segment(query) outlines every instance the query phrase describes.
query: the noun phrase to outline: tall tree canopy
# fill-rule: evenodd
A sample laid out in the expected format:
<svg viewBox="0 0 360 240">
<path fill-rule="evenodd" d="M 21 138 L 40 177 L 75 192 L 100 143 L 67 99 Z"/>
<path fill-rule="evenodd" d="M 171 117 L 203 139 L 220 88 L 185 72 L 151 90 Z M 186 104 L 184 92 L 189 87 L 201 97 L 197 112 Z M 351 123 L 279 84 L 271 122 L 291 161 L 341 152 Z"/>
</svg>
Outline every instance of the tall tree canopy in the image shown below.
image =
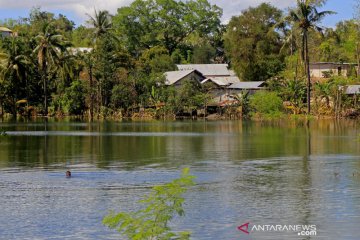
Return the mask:
<svg viewBox="0 0 360 240">
<path fill-rule="evenodd" d="M 113 19 L 114 26 L 122 40 L 132 53 L 138 56 L 142 50 L 151 48 L 160 45 L 164 47 L 172 54 L 179 45 L 185 42 L 185 39 L 195 32 L 204 38 L 209 38 L 214 35 L 220 27 L 220 18 L 222 14 L 222 10 L 215 5 L 211 5 L 207 0 L 190 0 L 186 1 L 164 0 L 136 0 L 130 6 L 119 8 L 117 13 Z"/>
<path fill-rule="evenodd" d="M 253 81 L 258 81 L 265 80 L 277 74 L 283 67 L 282 62 L 284 57 L 279 54 L 282 45 L 279 33 L 278 33 L 274 27 L 278 23 L 282 16 L 282 11 L 274 7 L 267 3 L 263 3 L 256 7 L 251 7 L 243 12 L 240 16 L 233 17 L 227 26 L 227 30 L 224 36 L 226 53 L 230 60 L 232 66 L 242 80 Z"/>
</svg>

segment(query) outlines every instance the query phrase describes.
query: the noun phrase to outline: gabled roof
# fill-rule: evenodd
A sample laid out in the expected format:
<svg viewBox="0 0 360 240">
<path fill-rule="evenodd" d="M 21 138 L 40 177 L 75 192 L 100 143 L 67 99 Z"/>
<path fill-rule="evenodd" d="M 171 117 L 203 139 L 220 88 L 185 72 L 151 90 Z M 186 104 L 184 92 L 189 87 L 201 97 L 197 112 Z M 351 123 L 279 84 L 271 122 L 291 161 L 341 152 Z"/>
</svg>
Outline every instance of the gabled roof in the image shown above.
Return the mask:
<svg viewBox="0 0 360 240">
<path fill-rule="evenodd" d="M 241 82 L 235 83 L 229 86 L 228 88 L 231 89 L 262 89 L 265 82 L 263 81 L 254 81 L 252 82 Z"/>
<path fill-rule="evenodd" d="M 166 72 L 165 75 L 166 80 L 165 84 L 168 85 L 172 85 L 176 83 L 178 81 L 186 77 L 192 73 L 194 72 L 200 76 L 204 78 L 205 78 L 199 71 L 195 70 L 188 70 L 184 71 L 174 71 Z"/>
<path fill-rule="evenodd" d="M 11 32 L 13 31 L 8 28 L 4 27 L 0 27 L 0 32 Z"/>
<path fill-rule="evenodd" d="M 185 64 L 181 65 L 177 65 L 178 70 L 182 71 L 189 70 L 196 70 L 200 72 L 205 76 L 231 76 L 231 72 L 228 69 L 228 64 Z"/>
<path fill-rule="evenodd" d="M 345 94 L 351 95 L 360 94 L 360 85 L 349 85 L 345 87 L 347 88 L 346 89 Z"/>
<path fill-rule="evenodd" d="M 211 78 L 206 78 L 208 79 L 205 79 L 200 83 L 203 84 L 210 82 L 213 83 L 218 86 L 221 86 Z"/>
</svg>

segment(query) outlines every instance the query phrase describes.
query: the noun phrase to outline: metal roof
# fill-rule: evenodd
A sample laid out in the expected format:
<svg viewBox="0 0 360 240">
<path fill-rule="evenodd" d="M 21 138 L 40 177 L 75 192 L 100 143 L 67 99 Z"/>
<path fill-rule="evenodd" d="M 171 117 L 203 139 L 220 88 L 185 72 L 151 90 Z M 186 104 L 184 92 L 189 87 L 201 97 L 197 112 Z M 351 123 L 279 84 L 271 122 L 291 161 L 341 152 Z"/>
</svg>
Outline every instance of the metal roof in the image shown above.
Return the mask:
<svg viewBox="0 0 360 240">
<path fill-rule="evenodd" d="M 260 89 L 264 88 L 262 86 L 264 83 L 264 81 L 255 81 L 253 82 L 241 82 L 235 83 L 229 86 L 228 88 L 231 89 Z"/>
<path fill-rule="evenodd" d="M 5 27 L 0 27 L 0 32 L 11 32 L 13 31 Z"/>
<path fill-rule="evenodd" d="M 346 87 L 346 91 L 345 93 L 349 95 L 360 94 L 360 85 L 349 85 L 347 86 Z"/>
<path fill-rule="evenodd" d="M 228 64 L 185 64 L 181 65 L 177 65 L 178 70 L 182 71 L 189 70 L 196 70 L 200 72 L 205 76 L 231 76 L 231 72 L 228 69 Z"/>
<path fill-rule="evenodd" d="M 164 82 L 168 85 L 172 85 L 178 81 L 182 79 L 192 73 L 196 71 L 197 70 L 188 70 L 186 71 L 174 71 L 166 72 L 165 74 L 166 82 Z M 200 75 L 202 74 L 200 73 L 199 73 Z"/>
<path fill-rule="evenodd" d="M 230 76 L 228 77 L 211 77 L 211 80 L 217 84 L 221 86 L 226 86 L 237 83 L 240 83 L 240 79 L 238 77 L 234 76 Z"/>
<path fill-rule="evenodd" d="M 312 62 L 314 63 L 310 63 L 310 65 L 357 65 L 357 63 L 347 63 L 343 62 L 345 63 L 337 62 Z"/>
</svg>

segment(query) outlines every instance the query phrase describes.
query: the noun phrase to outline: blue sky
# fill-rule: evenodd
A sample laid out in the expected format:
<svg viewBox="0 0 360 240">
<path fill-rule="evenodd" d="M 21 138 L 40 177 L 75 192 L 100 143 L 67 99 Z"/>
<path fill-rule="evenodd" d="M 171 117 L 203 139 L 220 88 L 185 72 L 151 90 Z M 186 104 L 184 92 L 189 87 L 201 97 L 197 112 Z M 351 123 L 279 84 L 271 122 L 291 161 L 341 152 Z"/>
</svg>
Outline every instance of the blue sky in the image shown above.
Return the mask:
<svg viewBox="0 0 360 240">
<path fill-rule="evenodd" d="M 83 24 L 87 17 L 86 13 L 92 13 L 94 9 L 106 9 L 115 14 L 117 8 L 129 4 L 132 0 L 52 0 L 0 0 L 0 20 L 7 18 L 27 17 L 32 6 L 39 6 L 44 10 L 50 11 L 56 13 L 62 13 L 72 20 L 78 25 Z M 328 0 L 327 5 L 322 9 L 336 11 L 336 15 L 329 16 L 323 21 L 323 25 L 329 27 L 334 27 L 336 23 L 342 20 L 351 19 L 354 14 L 355 4 L 356 0 Z M 239 15 L 240 11 L 250 6 L 255 6 L 264 0 L 209 0 L 212 4 L 216 4 L 224 9 L 224 15 L 223 20 L 226 21 L 230 19 L 232 15 Z M 294 6 L 295 0 L 265 0 L 282 9 L 285 9 L 290 6 Z"/>
</svg>

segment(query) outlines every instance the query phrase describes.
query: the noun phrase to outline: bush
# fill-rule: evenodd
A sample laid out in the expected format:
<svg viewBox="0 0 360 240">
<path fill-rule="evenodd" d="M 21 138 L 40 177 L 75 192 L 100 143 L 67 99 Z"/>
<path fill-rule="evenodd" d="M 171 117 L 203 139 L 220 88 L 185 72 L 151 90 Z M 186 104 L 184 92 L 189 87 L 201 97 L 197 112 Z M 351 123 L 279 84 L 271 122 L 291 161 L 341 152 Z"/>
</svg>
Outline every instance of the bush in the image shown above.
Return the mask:
<svg viewBox="0 0 360 240">
<path fill-rule="evenodd" d="M 260 114 L 269 115 L 276 115 L 280 114 L 283 106 L 282 99 L 276 94 L 278 93 L 273 92 L 259 91 L 252 96 L 251 95 L 249 104 L 252 110 Z"/>
<path fill-rule="evenodd" d="M 83 86 L 81 81 L 75 81 L 73 82 L 72 82 L 70 87 L 68 87 L 65 91 L 65 93 L 61 100 L 61 105 L 63 109 L 64 113 L 68 114 L 69 115 L 82 115 L 85 109 L 85 90 Z"/>
</svg>

